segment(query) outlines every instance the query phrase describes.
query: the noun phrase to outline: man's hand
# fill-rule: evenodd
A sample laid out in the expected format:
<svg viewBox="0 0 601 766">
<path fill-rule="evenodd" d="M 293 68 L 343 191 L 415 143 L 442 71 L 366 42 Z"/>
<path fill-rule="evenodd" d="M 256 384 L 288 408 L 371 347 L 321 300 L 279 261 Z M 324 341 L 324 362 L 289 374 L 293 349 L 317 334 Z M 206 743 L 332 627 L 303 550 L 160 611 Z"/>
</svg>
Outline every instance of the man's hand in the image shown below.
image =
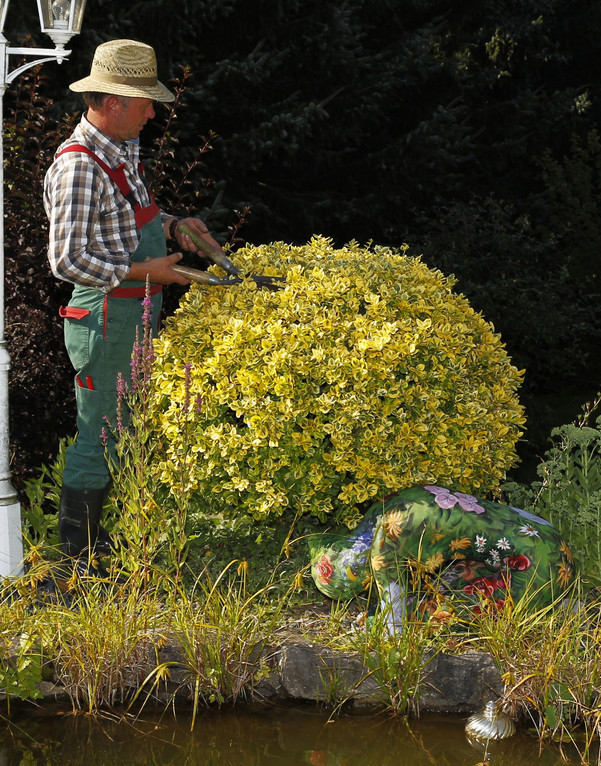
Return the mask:
<svg viewBox="0 0 601 766">
<path fill-rule="evenodd" d="M 146 281 L 147 275 L 151 283 L 167 285 L 175 283 L 183 285 L 189 285 L 189 280 L 175 272 L 173 266 L 183 258 L 182 253 L 175 253 L 162 257 L 154 258 L 141 262 L 132 262 L 130 271 L 125 280 Z"/>
<path fill-rule="evenodd" d="M 185 225 L 197 235 L 208 242 L 219 250 L 223 252 L 221 247 L 210 234 L 207 227 L 201 219 L 192 217 L 181 219 L 180 223 Z M 202 254 L 200 249 L 194 243 L 189 235 L 176 230 L 175 238 L 179 246 L 184 250 Z"/>
</svg>

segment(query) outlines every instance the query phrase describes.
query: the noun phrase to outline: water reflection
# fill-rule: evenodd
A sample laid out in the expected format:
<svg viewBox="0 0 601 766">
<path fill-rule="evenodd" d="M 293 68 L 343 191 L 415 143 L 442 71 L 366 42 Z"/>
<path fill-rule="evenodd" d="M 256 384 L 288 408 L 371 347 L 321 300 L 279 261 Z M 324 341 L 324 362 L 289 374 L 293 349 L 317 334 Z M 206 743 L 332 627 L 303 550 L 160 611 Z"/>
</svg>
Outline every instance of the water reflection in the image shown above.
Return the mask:
<svg viewBox="0 0 601 766">
<path fill-rule="evenodd" d="M 48 710 L 14 716 L 0 733 L 0 766 L 172 766 L 204 765 L 211 766 L 270 766 L 274 764 L 328 766 L 475 766 L 483 760 L 484 750 L 469 744 L 464 735 L 464 719 L 445 717 L 430 717 L 407 724 L 397 718 L 342 716 L 331 722 L 313 707 L 260 710 L 211 711 L 200 714 L 192 733 L 188 716 L 153 718 L 146 713 L 140 720 L 100 720 Z M 562 760 L 558 750 L 552 746 L 539 754 L 537 740 L 519 732 L 510 739 L 492 744 L 488 762 L 493 766 L 513 766 L 520 763 L 547 766 L 579 762 Z"/>
</svg>

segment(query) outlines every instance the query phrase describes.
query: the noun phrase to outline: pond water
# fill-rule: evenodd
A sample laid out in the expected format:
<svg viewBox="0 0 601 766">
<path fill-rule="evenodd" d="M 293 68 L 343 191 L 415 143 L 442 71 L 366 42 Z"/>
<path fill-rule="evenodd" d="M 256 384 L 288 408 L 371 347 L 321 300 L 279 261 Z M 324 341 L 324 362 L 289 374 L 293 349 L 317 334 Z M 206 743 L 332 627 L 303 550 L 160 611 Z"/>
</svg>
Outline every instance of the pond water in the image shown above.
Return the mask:
<svg viewBox="0 0 601 766">
<path fill-rule="evenodd" d="M 530 766 L 555 766 L 579 763 L 576 757 L 563 760 L 557 747 L 549 746 L 540 754 L 537 740 L 522 731 L 504 741 L 492 743 L 487 756 L 483 748 L 470 745 L 464 733 L 465 720 L 457 717 L 426 717 L 406 723 L 400 717 L 341 715 L 331 721 L 314 707 L 277 708 L 201 712 L 190 732 L 191 716 L 169 714 L 159 717 L 144 713 L 138 719 L 94 718 L 43 708 L 13 714 L 0 730 L 0 766 L 172 766 L 269 766 L 277 764 L 288 766 L 427 766 L 477 766 L 487 757 L 490 766 L 514 766 L 521 763 Z"/>
</svg>

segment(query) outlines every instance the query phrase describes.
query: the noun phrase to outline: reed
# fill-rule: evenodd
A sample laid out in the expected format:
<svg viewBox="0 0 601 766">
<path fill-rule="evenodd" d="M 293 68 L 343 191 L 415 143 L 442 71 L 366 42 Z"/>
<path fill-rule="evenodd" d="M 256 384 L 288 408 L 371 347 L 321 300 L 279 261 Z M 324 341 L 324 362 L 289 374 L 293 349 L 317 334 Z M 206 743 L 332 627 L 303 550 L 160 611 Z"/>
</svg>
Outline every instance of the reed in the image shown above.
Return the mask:
<svg viewBox="0 0 601 766">
<path fill-rule="evenodd" d="M 400 634 L 391 635 L 387 630 L 385 620 L 380 616 L 376 616 L 367 626 L 364 635 L 356 634 L 350 645 L 362 655 L 364 663 L 388 699 L 391 712 L 399 715 L 408 716 L 416 712 L 419 706 L 419 691 L 424 669 L 426 654 L 432 651 L 432 641 L 424 635 L 423 624 L 409 620 Z"/>
<path fill-rule="evenodd" d="M 164 642 L 164 605 L 157 594 L 141 589 L 137 581 L 117 582 L 111 579 L 93 578 L 82 579 L 73 574 L 68 586 L 67 597 L 38 611 L 36 625 L 40 643 L 46 656 L 52 657 L 56 680 L 63 686 L 71 701 L 73 709 L 94 713 L 100 710 L 126 704 L 136 695 L 157 663 L 158 649 Z"/>
<path fill-rule="evenodd" d="M 321 640 L 326 639 L 330 646 L 359 653 L 362 658 L 368 675 L 375 679 L 391 712 L 398 715 L 409 716 L 417 712 L 420 687 L 427 657 L 437 652 L 440 647 L 438 627 L 418 619 L 406 619 L 401 631 L 392 631 L 390 627 L 391 615 L 385 611 L 376 610 L 373 614 L 369 614 L 369 605 L 373 598 L 374 584 L 372 580 L 366 593 L 363 613 L 356 618 L 350 630 L 344 631 L 340 627 L 349 621 L 343 619 L 339 606 L 332 613 L 329 626 L 323 630 Z M 409 572 L 399 567 L 399 577 L 406 589 Z"/>
<path fill-rule="evenodd" d="M 62 577 L 61 570 L 39 558 L 21 579 L 4 584 L 0 592 L 0 680 L 9 699 L 38 696 L 38 683 L 49 668 L 68 693 L 73 710 L 94 715 L 124 705 L 136 711 L 140 700 L 160 700 L 165 709 L 184 693 L 193 706 L 192 727 L 199 710 L 210 705 L 231 704 L 253 698 L 257 681 L 270 672 L 269 646 L 278 646 L 292 612 L 289 598 L 282 597 L 277 572 L 268 586 L 248 592 L 246 562 L 231 561 L 214 580 L 203 570 L 190 590 L 176 585 L 173 573 L 156 571 L 150 579 L 158 585 L 149 589 L 137 573 L 132 579 Z M 408 717 L 418 712 L 420 687 L 428 657 L 439 651 L 462 652 L 470 648 L 489 653 L 499 666 L 506 689 L 503 700 L 506 710 L 533 728 L 542 742 L 554 740 L 577 747 L 584 764 L 598 745 L 601 732 L 601 703 L 598 680 L 601 676 L 601 619 L 598 600 L 585 600 L 575 586 L 571 596 L 544 608 L 534 608 L 535 592 L 499 611 L 484 610 L 470 621 L 428 622 L 415 617 L 407 620 L 401 633 L 388 632 L 385 613 L 367 617 L 362 625 L 348 618 L 345 604 L 333 605 L 330 615 L 323 616 L 323 627 L 310 638 L 341 650 L 359 652 L 369 675 L 376 679 L 388 700 L 391 713 Z M 176 650 L 177 662 L 166 662 L 161 650 L 168 644 Z M 156 694 L 164 681 L 170 681 L 169 696 Z M 54 596 L 47 584 L 54 581 Z M 41 582 L 50 595 L 44 597 Z"/>
<path fill-rule="evenodd" d="M 276 632 L 283 620 L 287 601 L 286 597 L 271 598 L 272 584 L 251 593 L 246 590 L 246 562 L 232 561 L 213 582 L 207 573 L 197 579 L 195 587 L 189 592 L 182 591 L 172 605 L 171 619 L 171 634 L 181 651 L 184 669 L 184 678 L 180 685 L 186 688 L 193 704 L 192 727 L 200 705 L 232 703 L 253 697 L 254 682 L 269 672 L 269 657 L 265 649 L 274 642 Z"/>
<path fill-rule="evenodd" d="M 503 699 L 504 707 L 516 718 L 520 718 L 533 727 L 542 741 L 554 740 L 575 745 L 585 761 L 593 743 L 599 741 L 601 716 L 601 697 L 599 691 L 599 679 L 601 675 L 601 619 L 598 600 L 583 601 L 578 582 L 570 595 L 544 608 L 533 608 L 530 603 L 536 594 L 526 594 L 520 602 L 507 604 L 500 612 L 484 611 L 466 626 L 468 633 L 458 644 L 461 650 L 468 646 L 489 653 L 499 665 L 506 690 Z"/>
<path fill-rule="evenodd" d="M 254 682 L 268 672 L 267 646 L 275 642 L 275 634 L 284 619 L 286 598 L 271 598 L 271 585 L 250 594 L 246 589 L 246 568 L 235 560 L 213 582 L 205 571 L 190 591 L 179 589 L 174 597 L 174 575 L 155 571 L 150 580 L 158 585 L 150 589 L 138 572 L 129 579 L 79 577 L 75 572 L 65 579 L 66 572 L 54 563 L 40 563 L 24 577 L 5 586 L 0 595 L 0 680 L 8 699 L 40 697 L 39 685 L 44 665 L 50 666 L 50 675 L 65 689 L 74 710 L 91 714 L 144 701 L 161 699 L 165 705 L 184 693 L 193 701 L 194 719 L 200 707 L 252 698 Z M 164 661 L 161 651 L 168 643 L 175 652 L 178 667 L 177 682 L 171 685 L 170 698 L 156 694 L 162 682 L 169 680 L 173 663 Z"/>
</svg>

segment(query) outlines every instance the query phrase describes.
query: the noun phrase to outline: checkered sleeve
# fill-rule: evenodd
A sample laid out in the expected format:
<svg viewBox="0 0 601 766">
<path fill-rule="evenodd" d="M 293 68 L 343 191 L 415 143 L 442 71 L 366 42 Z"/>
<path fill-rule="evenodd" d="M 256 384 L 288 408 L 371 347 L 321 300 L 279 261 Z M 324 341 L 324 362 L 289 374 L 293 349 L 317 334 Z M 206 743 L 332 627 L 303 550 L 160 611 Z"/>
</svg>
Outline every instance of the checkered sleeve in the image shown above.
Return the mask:
<svg viewBox="0 0 601 766">
<path fill-rule="evenodd" d="M 59 279 L 109 292 L 123 281 L 130 271 L 130 255 L 137 247 L 139 238 L 132 209 L 124 199 L 117 199 L 114 185 L 92 158 L 82 154 L 72 153 L 57 158 L 46 175 L 44 201 L 50 224 L 48 257 L 53 274 Z"/>
</svg>

